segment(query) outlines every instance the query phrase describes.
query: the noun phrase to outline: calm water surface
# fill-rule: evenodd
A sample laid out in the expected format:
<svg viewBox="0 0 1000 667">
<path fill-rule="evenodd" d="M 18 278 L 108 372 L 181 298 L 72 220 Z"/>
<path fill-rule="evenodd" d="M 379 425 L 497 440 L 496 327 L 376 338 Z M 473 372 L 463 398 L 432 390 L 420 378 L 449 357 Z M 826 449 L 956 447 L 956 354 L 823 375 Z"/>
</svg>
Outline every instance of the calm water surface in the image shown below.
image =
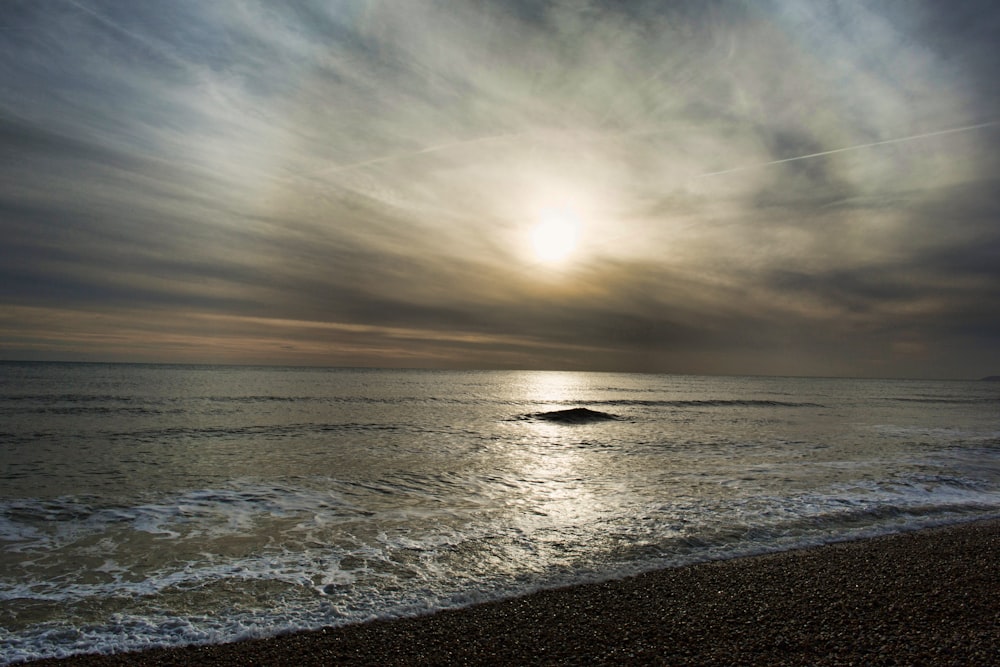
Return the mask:
<svg viewBox="0 0 1000 667">
<path fill-rule="evenodd" d="M 662 567 L 1000 515 L 1000 384 L 983 382 L 714 377 L 555 372 L 456 372 L 76 364 L 0 363 L 0 665 L 42 656 L 232 639 L 441 609 L 562 584 L 612 577 Z M 548 421 L 549 412 L 584 407 L 615 419 L 569 424 Z"/>
</svg>

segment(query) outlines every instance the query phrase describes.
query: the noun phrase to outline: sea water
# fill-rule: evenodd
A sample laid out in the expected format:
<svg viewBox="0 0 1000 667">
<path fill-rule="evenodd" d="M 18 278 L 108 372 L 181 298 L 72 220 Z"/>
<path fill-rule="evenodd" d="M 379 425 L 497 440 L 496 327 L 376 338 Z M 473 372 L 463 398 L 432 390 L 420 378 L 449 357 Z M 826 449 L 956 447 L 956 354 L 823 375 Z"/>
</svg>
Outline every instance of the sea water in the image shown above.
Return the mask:
<svg viewBox="0 0 1000 667">
<path fill-rule="evenodd" d="M 0 665 L 40 657 L 230 640 L 439 610 L 560 585 L 618 577 L 650 569 L 785 549 L 1000 515 L 1000 382 L 723 377 L 557 372 L 488 372 L 31 363 L 2 363 L 0 372 Z M 595 419 L 553 420 L 554 412 L 585 407 Z"/>
</svg>

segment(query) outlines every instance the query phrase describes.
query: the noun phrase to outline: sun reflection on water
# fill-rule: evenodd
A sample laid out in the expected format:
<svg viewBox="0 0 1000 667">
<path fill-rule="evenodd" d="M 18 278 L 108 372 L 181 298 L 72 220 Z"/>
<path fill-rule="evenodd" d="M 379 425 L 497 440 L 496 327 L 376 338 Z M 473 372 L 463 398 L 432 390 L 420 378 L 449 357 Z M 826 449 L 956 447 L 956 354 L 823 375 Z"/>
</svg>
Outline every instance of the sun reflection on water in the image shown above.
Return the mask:
<svg viewBox="0 0 1000 667">
<path fill-rule="evenodd" d="M 582 424 L 559 424 L 536 419 L 526 419 L 518 422 L 519 436 L 507 450 L 507 464 L 511 474 L 519 483 L 512 520 L 519 529 L 543 542 L 550 538 L 564 541 L 568 535 L 591 531 L 610 510 L 604 460 L 609 452 L 588 445 L 588 434 L 606 426 Z M 532 413 L 566 409 L 585 403 L 588 394 L 593 391 L 593 376 L 569 372 L 533 372 L 523 374 L 521 390 L 524 402 L 532 406 Z"/>
<path fill-rule="evenodd" d="M 593 377 L 586 374 L 567 371 L 536 371 L 524 373 L 521 377 L 523 384 L 523 399 L 537 404 L 544 409 L 555 409 L 568 406 L 575 401 L 580 402 L 586 400 L 586 395 L 593 390 Z"/>
</svg>

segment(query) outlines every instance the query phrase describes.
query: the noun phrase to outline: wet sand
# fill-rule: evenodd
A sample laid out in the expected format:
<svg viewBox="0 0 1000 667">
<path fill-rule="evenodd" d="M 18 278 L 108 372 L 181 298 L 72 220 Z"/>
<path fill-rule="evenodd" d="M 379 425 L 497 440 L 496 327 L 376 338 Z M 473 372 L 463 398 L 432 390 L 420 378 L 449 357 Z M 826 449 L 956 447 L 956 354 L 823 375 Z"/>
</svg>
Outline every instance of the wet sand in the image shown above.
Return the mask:
<svg viewBox="0 0 1000 667">
<path fill-rule="evenodd" d="M 658 664 L 668 665 L 1000 665 L 1000 521 L 987 521 L 807 549 L 657 571 L 626 579 L 554 590 L 422 617 L 371 623 L 223 645 L 158 650 L 110 656 L 80 656 L 62 661 L 39 661 L 31 665 L 273 665 L 520 665 L 543 664 L 586 665 Z"/>
</svg>

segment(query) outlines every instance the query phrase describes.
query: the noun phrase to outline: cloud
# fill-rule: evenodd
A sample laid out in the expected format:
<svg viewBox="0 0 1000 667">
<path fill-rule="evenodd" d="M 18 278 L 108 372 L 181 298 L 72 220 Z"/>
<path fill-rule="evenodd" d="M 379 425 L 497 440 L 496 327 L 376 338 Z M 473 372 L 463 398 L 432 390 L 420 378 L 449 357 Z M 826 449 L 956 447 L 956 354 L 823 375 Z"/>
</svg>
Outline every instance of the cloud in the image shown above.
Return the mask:
<svg viewBox="0 0 1000 667">
<path fill-rule="evenodd" d="M 978 375 L 981 363 L 1000 363 L 990 343 L 996 324 L 981 312 L 996 296 L 997 143 L 1000 100 L 992 72 L 997 53 L 991 31 L 1000 15 L 989 3 L 732 3 L 378 1 L 125 3 L 79 0 L 65 3 L 11 3 L 0 38 L 0 223 L 3 236 L 0 300 L 25 320 L 0 342 L 6 356 L 76 356 L 203 361 L 216 349 L 225 360 L 374 365 L 530 366 L 702 372 Z M 543 210 L 572 207 L 583 226 L 579 253 L 563 268 L 543 266 L 530 253 L 527 235 Z M 171 324 L 160 338 L 140 323 L 142 319 Z M 99 316 L 112 319 L 119 334 L 102 333 Z M 942 351 L 973 339 L 963 355 Z"/>
</svg>

